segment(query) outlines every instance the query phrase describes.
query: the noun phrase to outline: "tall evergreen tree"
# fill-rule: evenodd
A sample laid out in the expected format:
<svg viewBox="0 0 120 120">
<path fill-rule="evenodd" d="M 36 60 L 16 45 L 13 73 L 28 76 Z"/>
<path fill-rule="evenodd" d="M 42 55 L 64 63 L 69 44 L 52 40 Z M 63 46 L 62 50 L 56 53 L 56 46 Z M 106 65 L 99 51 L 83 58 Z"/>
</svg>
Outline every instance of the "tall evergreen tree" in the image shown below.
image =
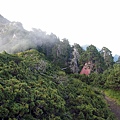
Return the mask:
<svg viewBox="0 0 120 120">
<path fill-rule="evenodd" d="M 103 58 L 100 54 L 97 49 L 94 45 L 91 45 L 87 47 L 87 49 L 83 54 L 80 60 L 80 62 L 82 65 L 82 66 L 86 63 L 90 62 L 91 65 L 90 65 L 92 69 L 93 72 L 99 72 L 97 73 L 103 72 L 104 68 L 104 62 Z"/>
<path fill-rule="evenodd" d="M 105 64 L 107 68 L 110 67 L 112 67 L 114 62 L 113 59 L 111 51 L 107 48 L 105 47 L 104 46 L 100 52 L 101 55 L 104 59 Z"/>
</svg>

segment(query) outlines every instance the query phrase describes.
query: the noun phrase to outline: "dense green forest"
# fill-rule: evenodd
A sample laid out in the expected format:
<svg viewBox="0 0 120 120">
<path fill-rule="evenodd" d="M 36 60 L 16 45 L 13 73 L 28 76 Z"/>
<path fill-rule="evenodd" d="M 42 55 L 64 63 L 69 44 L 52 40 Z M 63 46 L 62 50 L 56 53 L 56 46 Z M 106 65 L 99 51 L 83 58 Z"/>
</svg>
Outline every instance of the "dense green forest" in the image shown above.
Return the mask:
<svg viewBox="0 0 120 120">
<path fill-rule="evenodd" d="M 0 31 L 0 71 L 0 120 L 114 120 L 116 119 L 113 114 L 109 109 L 104 98 L 104 93 L 114 98 L 120 105 L 120 56 L 115 63 L 113 59 L 112 52 L 108 48 L 104 47 L 99 52 L 94 45 L 89 45 L 85 50 L 78 44 L 70 45 L 69 40 L 65 38 L 61 40 L 55 35 L 52 33 L 49 35 L 41 30 L 33 28 L 33 31 L 27 31 L 23 28 L 21 23 L 15 22 L 11 22 L 0 16 L 0 28 L 2 28 L 2 31 Z M 80 73 L 83 68 L 85 68 L 85 70 L 89 69 L 90 73 L 89 75 L 81 74 Z"/>
<path fill-rule="evenodd" d="M 56 120 L 74 120 L 72 119 L 81 120 L 79 119 L 88 120 L 113 120 L 115 119 L 105 102 L 103 96 L 100 92 L 99 89 L 90 87 L 95 85 L 116 90 L 120 89 L 119 88 L 119 72 L 120 64 L 114 64 L 113 68 L 106 70 L 103 74 L 93 73 L 89 76 L 76 74 L 68 74 L 63 71 L 59 66 L 54 65 L 48 60 L 44 54 L 34 49 L 33 49 L 15 54 L 9 54 L 4 52 L 0 54 L 0 119 L 5 119 L 24 120 L 35 120 L 39 119 L 43 120 L 47 119 Z M 109 78 L 114 78 L 112 80 Z"/>
</svg>

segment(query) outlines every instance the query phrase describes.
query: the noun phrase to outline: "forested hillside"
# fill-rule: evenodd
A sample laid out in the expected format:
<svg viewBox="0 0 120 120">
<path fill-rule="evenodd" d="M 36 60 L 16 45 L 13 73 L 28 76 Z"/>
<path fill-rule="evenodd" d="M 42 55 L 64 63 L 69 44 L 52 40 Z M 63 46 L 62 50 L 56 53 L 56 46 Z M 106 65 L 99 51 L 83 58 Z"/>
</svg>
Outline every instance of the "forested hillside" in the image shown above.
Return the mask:
<svg viewBox="0 0 120 120">
<path fill-rule="evenodd" d="M 33 29 L 32 31 L 28 31 L 24 29 L 21 23 L 17 22 L 11 22 L 0 15 L 0 80 L 0 119 L 3 120 L 115 120 L 114 116 L 109 109 L 104 99 L 104 96 L 100 89 L 107 92 L 109 91 L 117 93 L 116 98 L 119 102 L 120 100 L 118 96 L 120 93 L 120 56 L 115 63 L 113 59 L 112 52 L 108 48 L 104 47 L 99 52 L 95 45 L 89 45 L 85 50 L 78 44 L 70 45 L 69 40 L 65 38 L 61 40 L 54 34 L 52 33 L 49 35 L 39 29 Z M 84 72 L 80 74 L 82 69 L 89 70 L 89 74 L 85 75 L 84 76 Z"/>
<path fill-rule="evenodd" d="M 64 37 L 61 41 L 54 33 L 48 34 L 46 32 L 39 29 L 33 28 L 32 31 L 29 31 L 25 30 L 20 22 L 11 22 L 0 15 L 0 52 L 6 51 L 8 53 L 15 53 L 22 52 L 26 50 L 32 49 L 36 49 L 40 52 L 44 54 L 47 58 L 62 69 L 63 69 L 68 73 L 79 73 L 84 65 L 85 63 L 90 62 L 93 64 L 91 71 L 92 72 L 96 72 L 101 73 L 109 67 L 111 67 L 113 64 L 114 63 L 112 53 L 109 49 L 104 46 L 103 46 L 102 50 L 98 51 L 98 50 L 94 45 L 90 45 L 84 50 L 79 44 L 75 43 L 74 45 L 70 45 L 69 40 L 65 38 Z"/>
<path fill-rule="evenodd" d="M 0 119 L 19 119 L 32 120 L 39 119 L 43 120 L 48 119 L 70 120 L 77 119 L 75 120 L 84 119 L 90 120 L 97 119 L 109 119 L 109 118 L 114 120 L 114 118 L 108 109 L 107 105 L 106 105 L 102 95 L 98 90 L 93 89 L 83 81 L 83 82 L 79 79 L 73 76 L 66 75 L 65 71 L 61 71 L 59 67 L 52 64 L 47 60 L 44 55 L 35 50 L 32 49 L 27 51 L 11 55 L 5 52 L 0 54 Z"/>
</svg>

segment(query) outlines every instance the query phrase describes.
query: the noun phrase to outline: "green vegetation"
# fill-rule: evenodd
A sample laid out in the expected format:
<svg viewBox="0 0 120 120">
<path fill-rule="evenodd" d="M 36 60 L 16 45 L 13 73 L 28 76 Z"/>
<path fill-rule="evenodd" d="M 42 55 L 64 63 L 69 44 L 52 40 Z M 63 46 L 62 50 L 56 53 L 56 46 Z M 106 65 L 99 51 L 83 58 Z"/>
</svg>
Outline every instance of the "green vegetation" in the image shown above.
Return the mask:
<svg viewBox="0 0 120 120">
<path fill-rule="evenodd" d="M 44 120 L 81 120 L 79 119 L 88 120 L 108 120 L 106 119 L 116 120 L 112 114 L 109 110 L 105 102 L 101 93 L 97 90 L 91 89 L 93 88 L 89 85 L 93 82 L 92 77 L 90 83 L 89 80 L 90 76 L 80 75 L 76 74 L 68 75 L 57 66 L 53 65 L 50 61 L 47 60 L 45 55 L 36 50 L 32 49 L 27 51 L 15 54 L 9 54 L 5 52 L 0 54 L 0 119 L 7 120 L 39 120 L 37 119 Z"/>
<path fill-rule="evenodd" d="M 70 45 L 69 41 L 65 38 L 60 41 L 60 40 L 56 35 L 52 33 L 48 35 L 47 33 L 39 29 L 33 28 L 32 31 L 28 31 L 23 28 L 21 23 L 17 22 L 11 22 L 4 18 L 5 17 L 0 16 L 2 18 L 0 22 L 0 29 L 1 27 L 0 36 L 0 54 L 0 120 L 115 120 L 115 119 L 104 99 L 104 95 L 102 94 L 100 90 L 104 90 L 105 94 L 111 97 L 115 100 L 120 104 L 120 56 L 116 62 L 113 61 L 112 53 L 108 48 L 104 47 L 99 52 L 96 47 L 93 45 L 88 46 L 85 51 L 79 44 Z M 81 75 L 79 74 L 83 67 L 84 74 Z M 88 75 L 83 75 L 86 73 Z"/>
<path fill-rule="evenodd" d="M 105 92 L 105 94 L 115 100 L 117 103 L 118 104 L 120 105 L 120 91 L 113 90 L 109 89 L 106 89 Z"/>
</svg>

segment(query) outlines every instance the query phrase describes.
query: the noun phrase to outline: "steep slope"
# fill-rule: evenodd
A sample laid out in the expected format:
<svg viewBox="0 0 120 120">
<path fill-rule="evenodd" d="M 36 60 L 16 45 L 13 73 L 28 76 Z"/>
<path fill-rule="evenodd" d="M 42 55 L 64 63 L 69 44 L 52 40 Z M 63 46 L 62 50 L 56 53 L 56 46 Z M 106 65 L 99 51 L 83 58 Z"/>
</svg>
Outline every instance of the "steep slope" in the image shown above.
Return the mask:
<svg viewBox="0 0 120 120">
<path fill-rule="evenodd" d="M 84 83 L 79 79 L 75 79 L 74 77 L 66 76 L 65 72 L 61 71 L 57 65 L 56 67 L 47 60 L 44 55 L 36 50 L 31 49 L 27 51 L 15 54 L 10 54 L 3 52 L 0 56 L 0 119 L 11 120 L 9 119 L 14 119 L 23 120 L 21 119 L 30 120 L 39 120 L 37 119 L 44 120 L 78 120 L 82 119 L 89 120 L 100 119 L 104 120 L 108 119 L 115 120 L 104 101 L 102 100 L 102 96 L 99 91 L 94 90 L 89 86 Z"/>
<path fill-rule="evenodd" d="M 6 24 L 10 22 L 10 21 L 5 18 L 0 14 L 0 24 Z"/>
<path fill-rule="evenodd" d="M 1 15 L 0 17 L 0 31 L 1 29 L 0 34 L 0 52 L 5 51 L 9 53 L 14 53 L 27 50 L 27 49 L 34 48 L 43 47 L 43 49 L 45 45 L 50 46 L 51 49 L 55 43 L 59 41 L 57 37 L 53 34 L 47 35 L 46 32 L 43 31 L 39 29 L 35 29 L 35 28 L 31 31 L 29 31 L 25 30 L 20 22 L 11 22 L 3 17 Z"/>
<path fill-rule="evenodd" d="M 22 52 L 26 50 L 32 49 L 36 49 L 46 55 L 47 59 L 51 60 L 54 64 L 60 67 L 61 69 L 66 71 L 66 73 L 79 73 L 84 65 L 86 63 L 90 61 L 95 65 L 91 68 L 94 68 L 90 71 L 95 72 L 101 72 L 101 73 L 111 65 L 112 65 L 113 65 L 113 61 L 112 60 L 112 64 L 109 62 L 108 64 L 110 57 L 107 57 L 107 59 L 103 59 L 102 53 L 100 56 L 100 53 L 95 46 L 91 45 L 86 48 L 86 50 L 83 50 L 83 49 L 80 45 L 76 44 L 75 43 L 72 47 L 69 43 L 68 39 L 65 38 L 61 40 L 54 34 L 53 33 L 49 34 L 49 35 L 45 32 L 39 29 L 33 28 L 32 31 L 29 31 L 25 30 L 20 22 L 11 22 L 3 17 L 4 16 L 0 16 L 0 52 L 6 51 L 8 53 L 15 53 Z M 106 63 L 106 67 L 104 66 Z"/>
</svg>

